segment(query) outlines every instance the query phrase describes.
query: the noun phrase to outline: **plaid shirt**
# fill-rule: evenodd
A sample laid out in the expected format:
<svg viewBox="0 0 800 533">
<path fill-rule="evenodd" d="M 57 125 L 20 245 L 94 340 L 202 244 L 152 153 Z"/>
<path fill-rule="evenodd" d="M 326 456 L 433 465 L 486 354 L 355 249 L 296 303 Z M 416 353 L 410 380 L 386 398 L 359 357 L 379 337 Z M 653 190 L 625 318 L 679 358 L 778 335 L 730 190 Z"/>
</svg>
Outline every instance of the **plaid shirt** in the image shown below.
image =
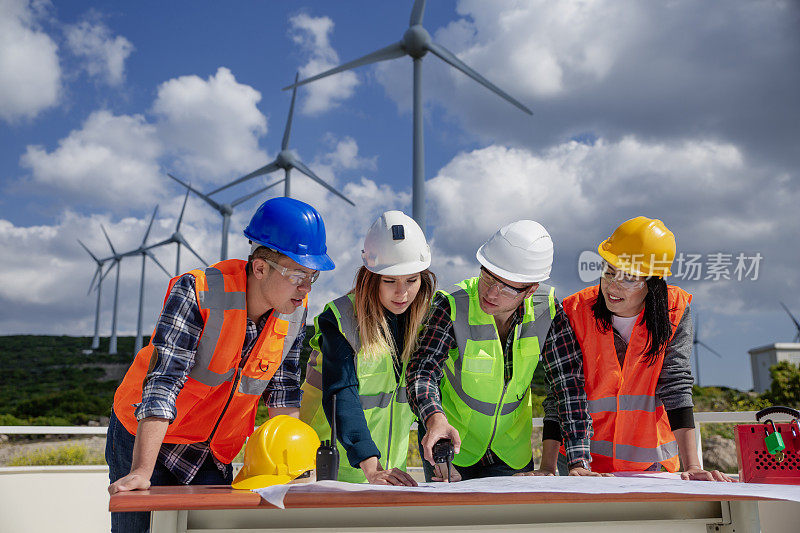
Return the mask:
<svg viewBox="0 0 800 533">
<path fill-rule="evenodd" d="M 579 459 L 591 461 L 589 442 L 592 435 L 591 420 L 588 410 L 582 367 L 582 352 L 560 303 L 556 303 L 556 313 L 541 352 L 540 360 L 544 366 L 548 386 L 557 399 L 557 412 L 566 439 L 565 446 L 570 463 Z M 417 350 L 411 357 L 407 369 L 408 397 L 412 409 L 419 414 L 419 420 L 424 421 L 433 414 L 443 412 L 439 386 L 450 350 L 457 347 L 448 299 L 440 293 L 434 297 L 431 311 Z M 507 382 L 513 373 L 513 357 L 508 357 L 513 341 L 513 328 L 521 321 L 524 310 L 523 302 L 512 317 L 512 326 L 504 348 L 505 378 Z M 489 451 L 481 460 L 483 465 L 495 462 L 494 454 Z"/>
<path fill-rule="evenodd" d="M 152 417 L 174 420 L 176 416 L 176 400 L 194 364 L 196 350 L 204 325 L 196 297 L 194 276 L 185 274 L 176 281 L 166 300 L 152 340 L 155 350 L 155 356 L 143 385 L 142 401 L 135 410 L 137 420 Z M 266 405 L 270 407 L 299 407 L 301 398 L 299 357 L 306 329 L 301 328 L 298 336 L 282 364 L 270 381 L 263 395 Z M 184 484 L 189 484 L 210 453 L 210 446 L 205 443 L 176 444 L 162 443 L 158 459 Z M 248 318 L 240 368 L 243 366 L 269 316 L 269 312 L 262 316 L 257 324 Z M 223 474 L 228 467 L 211 454 L 214 461 Z"/>
</svg>

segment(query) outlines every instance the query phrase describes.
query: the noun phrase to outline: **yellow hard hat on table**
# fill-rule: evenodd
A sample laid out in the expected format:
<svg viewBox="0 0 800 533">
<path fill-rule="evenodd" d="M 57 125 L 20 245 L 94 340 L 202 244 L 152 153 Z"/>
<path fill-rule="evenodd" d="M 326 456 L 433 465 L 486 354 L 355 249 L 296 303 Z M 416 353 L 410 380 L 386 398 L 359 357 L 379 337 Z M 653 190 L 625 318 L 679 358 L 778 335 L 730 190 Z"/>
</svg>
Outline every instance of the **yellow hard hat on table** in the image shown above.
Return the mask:
<svg viewBox="0 0 800 533">
<path fill-rule="evenodd" d="M 664 224 L 661 220 L 639 216 L 622 223 L 609 238 L 600 243 L 598 250 L 599 255 L 609 263 L 616 268 L 633 275 L 647 277 L 652 276 L 663 277 L 671 275 L 670 267 L 676 254 L 676 244 L 674 235 Z"/>
<path fill-rule="evenodd" d="M 255 489 L 278 484 L 283 484 L 296 478 L 305 472 L 315 468 L 316 454 L 320 442 L 316 432 L 307 424 L 292 416 L 280 415 L 267 421 L 254 431 L 245 446 L 244 465 L 237 475 L 232 485 L 233 489 Z"/>
</svg>

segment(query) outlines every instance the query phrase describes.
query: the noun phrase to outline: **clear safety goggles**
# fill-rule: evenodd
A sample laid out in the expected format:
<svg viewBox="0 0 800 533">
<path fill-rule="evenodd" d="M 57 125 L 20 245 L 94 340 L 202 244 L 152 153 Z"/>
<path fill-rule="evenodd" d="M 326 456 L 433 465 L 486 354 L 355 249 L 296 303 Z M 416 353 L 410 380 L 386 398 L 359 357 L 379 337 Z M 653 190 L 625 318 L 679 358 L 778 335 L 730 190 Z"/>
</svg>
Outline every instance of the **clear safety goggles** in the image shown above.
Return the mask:
<svg viewBox="0 0 800 533">
<path fill-rule="evenodd" d="M 291 284 L 296 286 L 313 284 L 319 278 L 320 272 L 316 270 L 309 274 L 307 272 L 282 266 L 272 261 L 266 259 L 262 259 L 278 272 L 282 276 L 286 278 Z"/>
<path fill-rule="evenodd" d="M 615 284 L 620 288 L 627 291 L 636 290 L 644 287 L 646 280 L 641 278 L 632 276 L 619 270 L 612 271 L 610 265 L 606 262 L 602 274 L 602 278 L 609 284 Z"/>
<path fill-rule="evenodd" d="M 520 288 L 513 287 L 498 279 L 482 267 L 481 270 L 479 281 L 483 283 L 487 290 L 491 289 L 492 287 L 497 286 L 499 293 L 504 296 L 511 298 L 514 298 L 528 290 L 532 286 L 530 285 Z"/>
</svg>

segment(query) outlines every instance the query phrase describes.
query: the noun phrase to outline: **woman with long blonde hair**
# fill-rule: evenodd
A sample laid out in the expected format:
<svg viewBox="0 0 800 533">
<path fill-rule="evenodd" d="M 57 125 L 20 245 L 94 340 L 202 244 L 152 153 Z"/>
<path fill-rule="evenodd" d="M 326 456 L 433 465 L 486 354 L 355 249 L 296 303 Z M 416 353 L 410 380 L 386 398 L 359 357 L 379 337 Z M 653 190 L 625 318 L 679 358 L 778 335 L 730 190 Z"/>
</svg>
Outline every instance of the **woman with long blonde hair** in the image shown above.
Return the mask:
<svg viewBox="0 0 800 533">
<path fill-rule="evenodd" d="M 422 231 L 413 219 L 399 211 L 387 211 L 374 222 L 366 236 L 362 254 L 363 264 L 356 276 L 354 288 L 348 293 L 327 304 L 324 310 L 315 320 L 316 333 L 310 342 L 312 349 L 307 368 L 300 418 L 316 429 L 321 440 L 331 439 L 332 396 L 336 395 L 336 425 L 340 458 L 339 480 L 394 485 L 417 485 L 406 472 L 409 432 L 415 417 L 408 404 L 405 381 L 406 363 L 417 346 L 418 335 L 436 288 L 436 276 L 428 269 L 431 260 L 429 247 Z"/>
</svg>

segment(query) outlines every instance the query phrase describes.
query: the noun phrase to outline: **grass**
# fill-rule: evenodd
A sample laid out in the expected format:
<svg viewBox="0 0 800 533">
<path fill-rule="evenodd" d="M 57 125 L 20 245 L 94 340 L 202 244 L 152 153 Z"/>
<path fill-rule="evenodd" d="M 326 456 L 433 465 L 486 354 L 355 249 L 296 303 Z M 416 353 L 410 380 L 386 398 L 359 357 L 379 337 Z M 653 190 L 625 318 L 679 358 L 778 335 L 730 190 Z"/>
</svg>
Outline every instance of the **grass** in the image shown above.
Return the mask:
<svg viewBox="0 0 800 533">
<path fill-rule="evenodd" d="M 103 465 L 105 462 L 103 455 L 99 452 L 90 451 L 87 446 L 79 444 L 67 444 L 62 446 L 35 449 L 31 451 L 15 455 L 9 462 L 9 466 L 52 466 L 75 465 Z"/>
</svg>

